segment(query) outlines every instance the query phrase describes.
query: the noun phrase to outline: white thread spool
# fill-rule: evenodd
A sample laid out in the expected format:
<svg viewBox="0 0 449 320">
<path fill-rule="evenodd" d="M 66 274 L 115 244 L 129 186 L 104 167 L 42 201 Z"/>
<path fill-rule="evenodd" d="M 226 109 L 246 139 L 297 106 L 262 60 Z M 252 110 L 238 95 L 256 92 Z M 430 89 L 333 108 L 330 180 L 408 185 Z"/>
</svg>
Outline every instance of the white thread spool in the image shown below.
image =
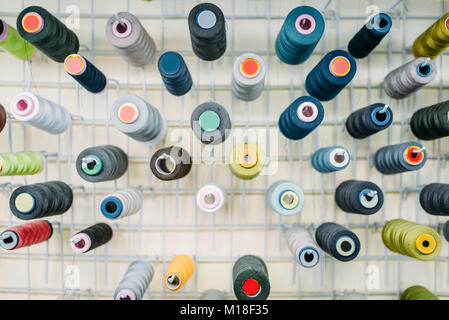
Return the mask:
<svg viewBox="0 0 449 320">
<path fill-rule="evenodd" d="M 285 238 L 288 246 L 298 263 L 304 267 L 309 268 L 313 267 L 318 264 L 319 260 L 319 250 L 317 245 L 313 239 L 311 234 L 304 228 L 300 226 L 295 226 L 286 230 L 285 234 Z"/>
<path fill-rule="evenodd" d="M 196 201 L 199 208 L 203 211 L 211 213 L 217 211 L 222 208 L 226 201 L 226 192 L 224 188 L 220 185 L 216 183 L 209 183 L 202 186 L 198 191 L 196 197 Z"/>
<path fill-rule="evenodd" d="M 128 188 L 110 194 L 103 199 L 101 203 L 100 208 L 102 213 L 106 218 L 113 219 L 126 217 L 137 213 L 141 210 L 143 203 L 143 194 L 138 190 L 132 188 Z"/>
<path fill-rule="evenodd" d="M 12 99 L 10 107 L 11 112 L 15 119 L 28 123 L 33 126 L 43 130 L 51 134 L 60 134 L 67 130 L 71 123 L 71 117 L 69 113 L 66 109 L 59 105 L 46 99 L 27 91 L 18 94 Z"/>
<path fill-rule="evenodd" d="M 250 101 L 257 99 L 261 94 L 264 88 L 265 73 L 266 73 L 264 62 L 260 56 L 252 53 L 247 53 L 239 56 L 235 61 L 233 66 L 232 89 L 233 93 L 239 100 Z"/>
</svg>

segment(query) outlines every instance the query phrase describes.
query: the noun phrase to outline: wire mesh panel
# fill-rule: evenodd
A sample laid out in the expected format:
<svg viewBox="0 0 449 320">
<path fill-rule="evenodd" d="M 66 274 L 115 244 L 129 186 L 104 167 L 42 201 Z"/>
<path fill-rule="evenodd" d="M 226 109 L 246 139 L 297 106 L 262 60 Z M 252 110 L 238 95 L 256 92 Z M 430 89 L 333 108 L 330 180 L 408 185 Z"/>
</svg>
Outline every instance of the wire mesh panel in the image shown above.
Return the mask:
<svg viewBox="0 0 449 320">
<path fill-rule="evenodd" d="M 110 299 L 129 263 L 138 258 L 150 260 L 156 270 L 145 299 L 197 299 L 204 290 L 215 288 L 225 291 L 229 298 L 234 298 L 232 286 L 232 267 L 237 258 L 245 254 L 258 255 L 266 261 L 272 286 L 270 299 L 336 299 L 345 292 L 354 290 L 368 298 L 396 299 L 402 290 L 416 283 L 425 286 L 442 298 L 449 296 L 449 280 L 448 247 L 445 241 L 440 256 L 432 262 L 422 262 L 394 254 L 383 247 L 380 232 L 386 220 L 399 217 L 440 229 L 444 220 L 427 214 L 420 207 L 418 197 L 422 186 L 429 183 L 449 181 L 446 165 L 448 155 L 447 138 L 424 143 L 429 153 L 428 162 L 421 171 L 383 177 L 372 165 L 372 155 L 382 146 L 416 139 L 408 128 L 408 120 L 416 109 L 447 99 L 448 76 L 443 71 L 448 58 L 446 53 L 437 58 L 438 74 L 435 80 L 418 92 L 401 101 L 389 99 L 380 87 L 388 71 L 412 59 L 411 48 L 414 39 L 449 8 L 449 1 L 372 1 L 214 0 L 226 15 L 227 49 L 223 57 L 213 62 L 202 61 L 193 54 L 188 33 L 187 18 L 190 9 L 200 2 L 192 0 L 67 1 L 63 0 L 11 1 L 1 0 L 0 17 L 13 26 L 20 11 L 30 5 L 42 5 L 76 32 L 81 42 L 80 53 L 105 73 L 108 79 L 107 91 L 99 95 L 89 94 L 64 72 L 63 67 L 39 53 L 30 63 L 17 60 L 1 51 L 0 103 L 7 106 L 15 94 L 27 89 L 67 108 L 72 116 L 73 123 L 69 131 L 58 136 L 51 135 L 10 118 L 6 129 L 0 134 L 1 152 L 28 150 L 44 151 L 47 162 L 44 172 L 34 176 L 1 178 L 0 223 L 2 228 L 22 223 L 9 212 L 9 196 L 18 185 L 59 179 L 71 185 L 75 195 L 73 207 L 64 215 L 50 218 L 54 228 L 54 236 L 46 243 L 10 252 L 0 251 L 0 298 L 53 298 L 60 297 Z M 304 140 L 292 141 L 284 138 L 277 129 L 278 116 L 297 97 L 307 94 L 304 87 L 305 77 L 327 51 L 347 48 L 348 42 L 371 14 L 388 11 L 394 21 L 391 31 L 369 57 L 357 61 L 357 75 L 336 99 L 324 103 L 325 117 L 321 125 Z M 155 62 L 142 69 L 129 66 L 113 49 L 105 38 L 105 23 L 113 13 L 127 11 L 136 15 L 156 42 L 158 58 L 164 51 L 171 50 L 182 54 L 191 72 L 194 84 L 191 92 L 182 97 L 174 97 L 165 90 Z M 234 140 L 229 138 L 222 146 L 206 146 L 201 144 L 190 129 L 190 116 L 195 107 L 206 101 L 214 101 L 225 107 L 231 116 L 235 136 L 253 135 L 268 156 L 268 170 L 251 181 L 240 180 L 231 174 L 226 162 Z M 310 269 L 299 268 L 284 242 L 283 234 L 286 227 L 298 223 L 314 231 L 320 223 L 331 221 L 347 226 L 361 239 L 361 252 L 355 260 L 343 264 L 326 255 L 317 267 Z M 280 62 L 274 51 L 274 42 L 287 13 L 300 4 L 310 5 L 321 11 L 326 23 L 324 35 L 310 58 L 300 66 L 290 66 Z M 144 192 L 144 206 L 138 214 L 113 223 L 115 237 L 106 245 L 84 255 L 75 255 L 70 248 L 70 235 L 97 222 L 104 221 L 99 209 L 100 200 L 107 194 L 130 185 Z M 140 96 L 156 107 L 167 117 L 169 129 L 164 143 L 155 147 L 145 147 L 116 130 L 108 121 L 110 107 L 116 98 L 127 93 Z M 130 166 L 125 176 L 114 182 L 87 183 L 78 176 L 74 163 L 78 154 L 85 148 L 109 143 L 120 147 L 129 154 Z M 385 205 L 381 211 L 371 216 L 349 215 L 337 208 L 334 201 L 334 190 L 342 181 L 353 178 L 373 181 L 385 191 Z M 252 102 L 244 102 L 234 98 L 231 89 L 232 63 L 237 56 L 247 52 L 256 53 L 264 59 L 267 75 L 263 96 Z M 389 129 L 365 140 L 355 141 L 345 130 L 344 122 L 349 113 L 375 102 L 386 102 L 394 110 L 395 118 Z M 164 183 L 151 175 L 149 158 L 160 146 L 182 145 L 192 156 L 195 164 L 187 178 Z M 299 215 L 289 217 L 279 216 L 265 202 L 265 192 L 270 184 L 281 179 L 292 180 L 305 191 L 305 206 Z M 348 168 L 340 172 L 323 175 L 314 170 L 310 163 L 310 156 L 317 148 L 340 144 L 350 150 L 352 159 Z M 169 262 L 175 254 L 189 254 L 195 261 L 195 274 L 178 293 L 165 291 L 162 280 Z M 201 212 L 196 206 L 195 194 L 202 185 L 214 180 L 224 186 L 228 196 L 226 206 L 214 213 Z"/>
</svg>

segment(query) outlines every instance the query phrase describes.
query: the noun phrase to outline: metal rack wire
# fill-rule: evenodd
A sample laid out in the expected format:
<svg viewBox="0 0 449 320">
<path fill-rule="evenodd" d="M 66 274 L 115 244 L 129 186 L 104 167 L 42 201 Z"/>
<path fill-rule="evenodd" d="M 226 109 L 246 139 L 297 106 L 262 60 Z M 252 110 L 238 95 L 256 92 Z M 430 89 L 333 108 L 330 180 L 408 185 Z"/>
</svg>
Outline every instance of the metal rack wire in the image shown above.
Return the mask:
<svg viewBox="0 0 449 320">
<path fill-rule="evenodd" d="M 21 270 L 25 276 L 0 277 L 0 296 L 24 298 L 110 298 L 128 263 L 137 257 L 149 259 L 157 269 L 146 298 L 198 298 L 203 290 L 213 288 L 225 290 L 229 298 L 233 297 L 231 273 L 233 263 L 243 251 L 260 255 L 268 264 L 273 298 L 336 298 L 348 290 L 354 289 L 369 298 L 397 298 L 406 285 L 423 284 L 441 297 L 449 297 L 449 268 L 447 247 L 435 261 L 426 264 L 393 254 L 383 247 L 379 232 L 386 219 L 403 217 L 441 229 L 443 220 L 426 215 L 420 208 L 417 195 L 423 184 L 446 178 L 444 170 L 449 153 L 443 139 L 429 147 L 428 171 L 407 174 L 396 178 L 386 178 L 371 168 L 372 155 L 379 146 L 414 138 L 407 130 L 410 113 L 425 103 L 420 97 L 429 97 L 433 103 L 444 99 L 449 83 L 441 71 L 438 79 L 411 98 L 401 101 L 387 100 L 398 116 L 386 133 L 362 143 L 355 141 L 344 132 L 345 115 L 378 99 L 385 100 L 380 87 L 383 71 L 379 71 L 379 58 L 391 69 L 411 58 L 406 32 L 408 21 L 419 21 L 422 29 L 448 8 L 446 1 L 432 1 L 438 8 L 435 14 L 419 15 L 412 10 L 419 1 L 399 0 L 392 5 L 387 1 L 360 1 L 358 13 L 346 15 L 344 9 L 354 4 L 351 0 L 299 1 L 320 9 L 330 30 L 325 32 L 309 63 L 296 67 L 281 65 L 274 52 L 274 39 L 285 16 L 299 2 L 291 0 L 212 0 L 224 10 L 228 27 L 228 49 L 224 57 L 215 62 L 203 62 L 196 58 L 189 46 L 177 51 L 185 56 L 194 80 L 194 87 L 189 95 L 174 101 L 164 90 L 161 80 L 147 69 L 134 69 L 122 62 L 126 67 L 118 79 L 109 78 L 109 87 L 103 96 L 95 97 L 82 91 L 78 84 L 63 77 L 62 67 L 44 59 L 31 63 L 21 63 L 21 79 L 0 79 L 0 91 L 26 89 L 47 91 L 53 94 L 53 100 L 64 106 L 70 98 L 73 124 L 69 132 L 54 139 L 11 118 L 2 137 L 3 151 L 35 150 L 38 136 L 50 140 L 45 146 L 48 163 L 43 176 L 1 179 L 0 225 L 4 227 L 19 223 L 9 211 L 7 199 L 16 186 L 37 181 L 59 179 L 71 184 L 75 192 L 74 205 L 68 214 L 51 219 L 56 232 L 47 244 L 11 252 L 0 252 L 2 274 L 12 275 L 12 270 Z M 107 120 L 109 105 L 121 93 L 135 93 L 150 101 L 166 114 L 174 141 L 184 145 L 192 141 L 177 132 L 190 127 L 188 110 L 207 99 L 219 101 L 228 109 L 235 128 L 276 131 L 278 114 L 297 96 L 305 94 L 304 81 L 307 73 L 324 53 L 335 48 L 345 48 L 348 38 L 357 29 L 345 30 L 342 26 L 346 21 L 361 26 L 365 18 L 363 7 L 375 4 L 392 15 L 395 27 L 377 50 L 361 64 L 360 71 L 365 77 L 356 78 L 340 96 L 325 105 L 326 117 L 321 126 L 306 141 L 294 142 L 278 137 L 273 142 L 268 135 L 265 146 L 270 162 L 278 162 L 279 174 L 259 176 L 254 182 L 239 182 L 222 163 L 227 155 L 212 147 L 207 155 L 200 158 L 203 148 L 193 143 L 194 167 L 187 182 L 162 183 L 153 178 L 147 163 L 155 148 L 144 149 L 127 138 L 119 137 Z M 327 256 L 314 270 L 300 269 L 283 243 L 283 229 L 288 225 L 299 222 L 313 231 L 320 223 L 329 220 L 344 224 L 356 232 L 363 243 L 359 257 L 351 263 L 340 263 Z M 102 196 L 124 186 L 138 187 L 144 192 L 145 202 L 142 211 L 136 216 L 114 224 L 116 235 L 109 244 L 89 254 L 74 256 L 67 244 L 71 234 L 96 222 L 99 216 L 98 205 Z M 243 103 L 233 98 L 229 82 L 220 72 L 231 68 L 233 59 L 245 51 L 238 42 L 241 23 L 256 23 L 259 29 L 258 37 L 265 37 L 266 46 L 250 50 L 265 58 L 268 77 L 263 96 L 254 103 Z M 128 153 L 132 170 L 125 177 L 111 184 L 87 184 L 77 178 L 73 168 L 77 153 L 84 147 L 103 143 L 118 144 Z M 159 22 L 160 29 L 152 28 L 149 33 L 159 41 L 157 55 L 171 48 L 167 43 L 172 35 L 166 26 L 186 19 L 189 11 L 199 0 L 156 0 L 145 3 L 140 0 L 123 0 L 118 9 L 132 12 L 144 22 Z M 387 205 L 373 217 L 355 217 L 341 212 L 334 204 L 332 194 L 338 183 L 349 178 L 366 179 L 378 182 L 385 192 Z M 306 195 L 306 207 L 297 217 L 277 217 L 264 202 L 264 191 L 279 175 L 301 185 Z M 77 2 L 88 11 L 80 11 L 80 20 L 90 26 L 90 38 L 80 36 L 82 54 L 101 67 L 104 59 L 110 61 L 102 67 L 111 72 L 115 51 L 101 45 L 98 21 L 105 21 L 111 14 L 99 10 L 93 0 Z M 344 144 L 351 149 L 352 163 L 345 174 L 320 175 L 313 172 L 308 162 L 312 150 L 328 144 Z M 160 280 L 172 255 L 186 252 L 194 258 L 196 270 L 194 276 L 179 293 L 167 293 Z M 214 180 L 226 186 L 228 201 L 225 209 L 211 215 L 200 212 L 192 199 L 201 183 Z M 79 264 L 81 283 L 78 288 L 67 288 L 65 284 L 66 267 Z M 42 1 L 32 3 L 53 8 L 52 13 L 61 18 L 67 18 L 63 0 Z M 367 271 L 373 264 L 380 270 L 379 286 L 373 289 L 366 284 Z M 44 78 L 34 72 L 36 64 L 57 70 L 56 79 Z M 14 20 L 21 8 L 10 10 L 7 1 L 3 0 L 0 16 Z M 442 71 L 448 52 L 437 60 Z M 280 147 L 277 153 L 269 153 L 276 141 Z M 23 0 L 20 8 L 32 4 Z"/>
</svg>

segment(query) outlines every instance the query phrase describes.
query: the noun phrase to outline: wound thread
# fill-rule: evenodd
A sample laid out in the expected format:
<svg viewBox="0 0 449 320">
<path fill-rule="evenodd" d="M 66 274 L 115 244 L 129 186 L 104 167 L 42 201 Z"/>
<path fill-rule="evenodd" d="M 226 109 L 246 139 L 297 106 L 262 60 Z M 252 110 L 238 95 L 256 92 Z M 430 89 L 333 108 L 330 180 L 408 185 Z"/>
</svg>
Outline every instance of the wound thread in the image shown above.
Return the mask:
<svg viewBox="0 0 449 320">
<path fill-rule="evenodd" d="M 340 209 L 346 212 L 358 214 L 369 215 L 376 213 L 382 208 L 384 201 L 384 195 L 381 189 L 374 183 L 366 181 L 347 180 L 339 185 L 335 191 L 335 200 Z"/>
<path fill-rule="evenodd" d="M 320 256 L 318 247 L 313 238 L 310 232 L 307 231 L 304 227 L 298 226 L 294 226 L 289 228 L 285 232 L 285 239 L 288 247 L 298 263 L 302 266 L 306 268 L 311 268 L 315 266 L 319 263 Z"/>
<path fill-rule="evenodd" d="M 246 255 L 239 258 L 234 264 L 232 272 L 234 293 L 238 300 L 265 300 L 268 298 L 270 291 L 270 285 L 267 267 L 262 259 L 253 255 Z"/>
<path fill-rule="evenodd" d="M 426 288 L 422 286 L 418 285 L 413 286 L 409 287 L 401 294 L 401 300 L 441 300 Z"/>
<path fill-rule="evenodd" d="M 449 46 L 449 36 L 448 23 L 449 13 L 445 13 L 442 17 L 435 22 L 414 41 L 412 48 L 413 55 L 416 57 L 431 57 L 429 58 L 434 59 L 439 55 Z"/>
<path fill-rule="evenodd" d="M 441 240 L 437 232 L 432 228 L 402 219 L 392 219 L 394 220 L 387 221 L 382 230 L 382 239 L 384 244 L 390 251 L 394 252 L 424 261 L 428 261 L 432 260 L 439 255 L 441 248 Z"/>
<path fill-rule="evenodd" d="M 205 212 L 213 213 L 221 209 L 225 205 L 227 196 L 224 187 L 219 184 L 211 182 L 204 185 L 199 189 L 196 195 L 196 202 L 199 209 Z"/>
<path fill-rule="evenodd" d="M 109 18 L 106 24 L 106 37 L 115 50 L 122 56 L 124 60 L 136 67 L 143 67 L 150 63 L 154 58 L 156 50 L 156 46 L 154 41 L 147 32 L 140 22 L 137 17 L 128 12 L 120 12 Z M 118 16 L 120 21 L 117 20 L 116 16 Z"/>
<path fill-rule="evenodd" d="M 51 134 L 60 134 L 66 131 L 72 123 L 71 116 L 67 110 L 61 106 L 44 98 L 27 91 L 20 93 L 13 98 L 10 105 L 10 111 L 16 120 L 27 123 L 35 127 L 45 131 Z"/>
<path fill-rule="evenodd" d="M 305 198 L 303 190 L 296 184 L 290 181 L 284 180 L 280 180 L 270 185 L 266 192 L 266 201 L 272 209 L 274 211 L 283 216 L 289 216 L 297 214 L 301 211 L 304 205 L 304 200 Z"/>
<path fill-rule="evenodd" d="M 0 25 L 1 29 L 0 34 L 0 47 L 12 55 L 21 60 L 30 60 L 33 56 L 35 52 L 35 47 L 25 40 L 20 36 L 16 29 L 9 25 L 7 23 L 0 19 Z"/>
<path fill-rule="evenodd" d="M 449 220 L 445 222 L 443 226 L 442 232 L 445 239 L 449 242 Z"/>
<path fill-rule="evenodd" d="M 322 173 L 328 173 L 343 170 L 349 165 L 350 161 L 350 155 L 349 151 L 345 148 L 341 146 L 332 146 L 319 149 L 312 155 L 311 159 L 311 163 L 314 169 Z"/>
<path fill-rule="evenodd" d="M 142 209 L 143 201 L 143 194 L 138 190 L 132 188 L 128 188 L 110 194 L 105 197 L 101 202 L 100 207 L 101 212 L 106 218 L 113 219 L 122 218 L 133 215 L 137 213 Z"/>
<path fill-rule="evenodd" d="M 73 202 L 73 192 L 69 185 L 61 181 L 51 181 L 49 182 L 39 183 L 22 186 L 14 190 L 10 197 L 9 204 L 11 212 L 18 218 L 24 220 L 29 220 L 48 217 L 63 214 L 69 210 Z"/>
<path fill-rule="evenodd" d="M 340 261 L 346 262 L 355 259 L 359 253 L 360 249 L 360 241 L 356 234 L 342 226 L 332 222 L 327 222 L 320 225 L 315 232 L 315 236 L 316 242 L 322 250 Z"/>
<path fill-rule="evenodd" d="M 106 88 L 107 84 L 107 80 L 105 75 L 94 65 L 84 57 L 78 54 L 72 54 L 67 56 L 64 62 L 65 69 L 68 74 L 74 79 L 83 87 L 87 90 L 92 93 L 100 93 Z"/>
<path fill-rule="evenodd" d="M 392 25 L 392 21 L 390 16 L 385 13 L 380 13 L 373 16 L 354 36 L 350 41 L 348 45 L 348 50 L 350 54 L 354 57 L 359 59 L 367 56 L 378 46 L 381 41 L 388 33 Z"/>
<path fill-rule="evenodd" d="M 152 280 L 154 273 L 154 269 L 148 261 L 137 260 L 130 263 L 125 273 L 117 287 L 114 293 L 114 300 L 141 300 L 143 297 L 148 287 Z"/>
<path fill-rule="evenodd" d="M 113 229 L 109 224 L 105 223 L 97 223 L 79 232 L 71 237 L 70 241 L 71 249 L 77 253 L 85 253 L 105 244 L 111 240 L 113 235 Z"/>
<path fill-rule="evenodd" d="M 437 70 L 435 62 L 426 57 L 421 57 L 410 61 L 388 73 L 383 82 L 383 88 L 388 96 L 395 99 L 402 99 L 424 86 L 433 80 L 437 74 Z"/>
<path fill-rule="evenodd" d="M 4 249 L 9 250 L 13 250 L 29 246 L 40 243 L 46 241 L 51 237 L 53 233 L 53 229 L 51 223 L 45 220 L 39 220 L 26 223 L 25 224 L 9 228 L 3 231 L 0 235 L 0 246 Z"/>
<path fill-rule="evenodd" d="M 421 169 L 427 161 L 427 152 L 423 146 L 418 142 L 406 142 L 398 144 L 387 146 L 379 149 L 374 156 L 374 165 L 378 171 L 386 175 L 395 174 L 409 171 L 413 171 Z"/>
<path fill-rule="evenodd" d="M 244 142 L 236 145 L 231 152 L 230 157 L 229 167 L 232 173 L 237 177 L 241 179 L 248 180 L 252 179 L 259 175 L 261 171 L 265 164 L 265 154 L 261 148 L 257 144 L 253 142 Z"/>
<path fill-rule="evenodd" d="M 209 289 L 205 291 L 204 291 L 199 298 L 199 300 L 227 300 L 226 294 L 222 291 L 215 289 Z"/>
<path fill-rule="evenodd" d="M 387 105 L 383 103 L 375 103 L 368 106 L 355 111 L 350 114 L 347 119 L 345 125 L 348 132 L 353 138 L 358 139 L 362 139 L 372 135 L 376 133 L 386 129 L 392 124 L 393 120 L 393 112 L 391 108 Z"/>
<path fill-rule="evenodd" d="M 0 132 L 2 132 L 6 124 L 7 120 L 7 114 L 5 108 L 0 103 Z"/>
<path fill-rule="evenodd" d="M 432 183 L 427 185 L 420 191 L 419 200 L 422 208 L 428 213 L 432 215 L 441 216 L 449 216 L 449 184 L 436 183 Z"/>
<path fill-rule="evenodd" d="M 232 125 L 230 117 L 226 109 L 222 106 L 214 102 L 205 102 L 196 107 L 192 113 L 190 121 L 191 127 L 195 135 L 202 143 L 216 145 L 224 142 L 231 133 Z"/>
<path fill-rule="evenodd" d="M 24 152 L 0 153 L 0 176 L 30 175 L 33 175 L 39 173 L 43 170 L 45 160 L 44 156 L 39 152 L 28 151 Z"/>
<path fill-rule="evenodd" d="M 234 61 L 231 88 L 234 95 L 239 99 L 245 101 L 252 101 L 257 99 L 263 92 L 266 72 L 264 61 L 260 56 L 252 53 L 246 53 L 241 55 Z"/>
<path fill-rule="evenodd" d="M 191 89 L 192 85 L 192 80 L 191 75 L 185 62 L 182 56 L 176 52 L 170 51 L 162 54 L 158 61 L 158 69 L 163 81 L 166 88 L 172 95 L 179 96 L 185 95 Z"/>
<path fill-rule="evenodd" d="M 439 103 L 417 110 L 412 116 L 410 122 L 410 128 L 414 135 L 418 138 L 424 140 L 431 140 L 445 137 L 449 135 L 449 100 L 444 102 Z"/>
<path fill-rule="evenodd" d="M 181 289 L 192 275 L 194 271 L 195 267 L 194 262 L 192 258 L 184 254 L 180 254 L 175 256 L 170 263 L 165 274 L 163 281 L 164 285 L 166 289 L 173 292 Z"/>
<path fill-rule="evenodd" d="M 184 149 L 180 147 L 176 146 L 171 146 L 169 147 L 163 148 L 156 151 L 151 158 L 150 163 L 150 168 L 152 172 L 155 176 L 161 180 L 166 181 L 174 180 L 183 178 L 190 172 L 192 165 L 192 160 L 190 154 Z"/>
<path fill-rule="evenodd" d="M 17 18 L 17 29 L 20 36 L 40 50 L 46 55 L 53 60 L 60 63 L 64 62 L 65 58 L 72 53 L 78 53 L 79 47 L 79 40 L 75 33 L 69 29 L 59 20 L 44 8 L 39 6 L 30 6 L 20 12 L 19 16 Z"/>
</svg>

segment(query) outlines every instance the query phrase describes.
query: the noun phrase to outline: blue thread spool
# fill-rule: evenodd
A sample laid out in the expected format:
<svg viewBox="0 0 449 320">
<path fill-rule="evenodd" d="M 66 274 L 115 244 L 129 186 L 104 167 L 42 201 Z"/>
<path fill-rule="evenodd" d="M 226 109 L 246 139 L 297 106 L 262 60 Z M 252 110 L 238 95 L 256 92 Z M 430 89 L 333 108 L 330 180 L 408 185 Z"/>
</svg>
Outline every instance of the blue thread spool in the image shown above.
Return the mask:
<svg viewBox="0 0 449 320">
<path fill-rule="evenodd" d="M 85 58 L 80 55 L 76 54 L 72 54 L 67 56 L 64 62 L 66 72 L 88 91 L 94 93 L 100 93 L 106 88 L 107 84 L 107 80 L 104 74 L 90 62 Z"/>
<path fill-rule="evenodd" d="M 306 80 L 306 88 L 309 94 L 321 101 L 327 101 L 335 98 L 338 94 L 353 78 L 357 70 L 355 59 L 347 52 L 343 50 L 335 50 L 326 54 L 312 70 L 308 73 Z"/>
<path fill-rule="evenodd" d="M 320 124 L 324 117 L 324 109 L 321 103 L 316 98 L 308 96 L 302 96 L 295 100 L 288 108 L 284 110 L 279 119 L 278 124 L 279 128 L 283 135 L 292 140 L 298 140 L 304 138 Z"/>
<path fill-rule="evenodd" d="M 170 93 L 176 96 L 181 96 L 187 93 L 191 89 L 192 85 L 192 79 L 190 73 L 184 60 L 182 56 L 176 52 L 169 51 L 161 55 L 158 62 L 158 68 L 166 88 Z"/>
<path fill-rule="evenodd" d="M 314 168 L 318 171 L 322 173 L 328 173 L 337 171 L 341 170 L 345 168 L 349 165 L 350 161 L 350 155 L 349 151 L 345 148 L 340 146 L 334 146 L 322 148 L 318 150 L 312 155 L 311 159 L 311 163 Z"/>
<path fill-rule="evenodd" d="M 368 56 L 387 34 L 392 26 L 392 22 L 391 18 L 388 14 L 384 13 L 379 13 L 369 20 L 354 36 L 350 41 L 348 45 L 348 50 L 352 56 L 359 59 Z"/>
<path fill-rule="evenodd" d="M 279 59 L 285 63 L 292 65 L 296 65 L 302 63 L 307 60 L 312 53 L 318 42 L 321 38 L 324 31 L 325 25 L 324 20 L 320 12 L 314 8 L 309 6 L 299 6 L 291 11 L 286 18 L 275 42 L 275 50 Z"/>
</svg>

